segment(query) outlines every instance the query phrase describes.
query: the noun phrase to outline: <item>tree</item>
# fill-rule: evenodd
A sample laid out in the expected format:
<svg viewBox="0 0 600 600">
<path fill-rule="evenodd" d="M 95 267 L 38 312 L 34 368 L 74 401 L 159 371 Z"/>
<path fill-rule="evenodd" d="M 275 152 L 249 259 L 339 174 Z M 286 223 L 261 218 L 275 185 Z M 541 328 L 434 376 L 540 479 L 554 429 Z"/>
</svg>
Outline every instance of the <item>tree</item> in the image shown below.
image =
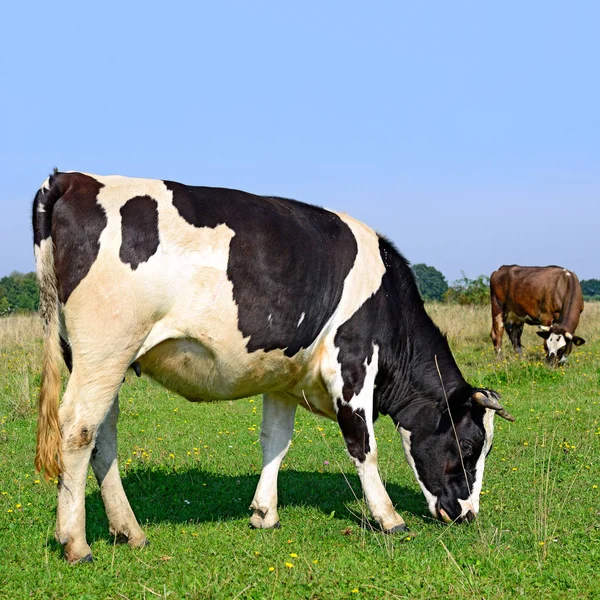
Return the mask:
<svg viewBox="0 0 600 600">
<path fill-rule="evenodd" d="M 435 268 L 419 262 L 412 267 L 420 294 L 426 300 L 436 300 L 441 301 L 448 288 L 448 284 L 443 274 Z"/>
<path fill-rule="evenodd" d="M 583 295 L 586 297 L 595 298 L 600 298 L 600 279 L 590 279 L 588 280 L 582 280 L 580 282 Z"/>
<path fill-rule="evenodd" d="M 18 272 L 14 272 L 9 275 L 0 279 L 0 314 L 7 314 L 15 312 L 24 312 L 37 310 L 39 305 L 39 293 L 35 273 L 31 273 L 23 274 Z"/>
<path fill-rule="evenodd" d="M 461 271 L 463 277 L 453 283 L 444 296 L 444 301 L 464 305 L 485 305 L 489 303 L 490 299 L 489 280 L 489 276 L 481 275 L 474 279 L 470 279 Z"/>
</svg>

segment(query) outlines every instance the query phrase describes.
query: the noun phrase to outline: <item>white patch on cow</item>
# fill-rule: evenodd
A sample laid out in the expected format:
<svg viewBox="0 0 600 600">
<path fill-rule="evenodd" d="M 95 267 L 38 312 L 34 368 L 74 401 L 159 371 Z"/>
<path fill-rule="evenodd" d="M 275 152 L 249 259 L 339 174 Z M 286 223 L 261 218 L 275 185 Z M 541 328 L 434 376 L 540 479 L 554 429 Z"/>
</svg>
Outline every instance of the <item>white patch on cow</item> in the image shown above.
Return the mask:
<svg viewBox="0 0 600 600">
<path fill-rule="evenodd" d="M 40 188 L 43 191 L 49 190 L 50 189 L 49 178 L 47 178 L 42 184 Z"/>
<path fill-rule="evenodd" d="M 479 504 L 483 481 L 485 462 L 488 453 L 492 445 L 494 428 L 494 418 L 495 410 L 486 408 L 483 420 L 485 435 L 484 442 L 480 456 L 478 458 L 475 469 L 475 478 L 471 494 L 466 500 L 458 499 L 458 501 L 461 506 L 461 517 L 463 517 L 471 510 L 476 516 L 479 511 Z"/>
<path fill-rule="evenodd" d="M 270 313 L 267 318 L 268 322 L 271 323 L 272 321 L 272 314 Z"/>
<path fill-rule="evenodd" d="M 297 327 L 299 327 L 303 321 L 305 317 L 305 312 L 302 312 L 302 313 L 299 320 L 297 324 Z"/>
<path fill-rule="evenodd" d="M 438 498 L 427 489 L 420 478 L 419 474 L 416 467 L 414 459 L 411 452 L 411 432 L 401 427 L 399 430 L 401 437 L 404 451 L 406 459 L 414 473 L 418 483 L 422 490 L 427 502 L 431 514 L 436 518 L 438 518 L 436 507 L 437 507 Z"/>
<path fill-rule="evenodd" d="M 562 348 L 567 345 L 565 338 L 562 334 L 551 333 L 547 340 L 548 356 L 557 355 L 558 351 Z"/>
</svg>

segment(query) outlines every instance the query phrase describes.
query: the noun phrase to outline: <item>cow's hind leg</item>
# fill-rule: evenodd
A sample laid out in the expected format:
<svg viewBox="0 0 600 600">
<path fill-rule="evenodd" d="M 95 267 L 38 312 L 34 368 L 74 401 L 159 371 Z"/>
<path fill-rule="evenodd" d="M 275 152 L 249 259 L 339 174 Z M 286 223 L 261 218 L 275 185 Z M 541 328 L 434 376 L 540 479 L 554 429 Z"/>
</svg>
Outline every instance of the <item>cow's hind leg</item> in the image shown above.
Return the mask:
<svg viewBox="0 0 600 600">
<path fill-rule="evenodd" d="M 374 519 L 385 533 L 407 532 L 408 529 L 403 519 L 395 509 L 381 479 L 378 468 L 377 449 L 373 426 L 373 390 L 378 361 L 378 353 L 376 348 L 368 365 L 356 364 L 353 369 L 350 365 L 345 365 L 345 376 L 347 380 L 343 384 L 343 398 L 337 397 L 336 404 L 337 419 L 346 443 L 349 454 L 356 466 L 368 507 Z M 341 388 L 334 384 L 329 386 L 333 390 Z"/>
<path fill-rule="evenodd" d="M 134 548 L 146 546 L 147 542 L 146 537 L 139 525 L 131 508 L 123 488 L 118 468 L 117 453 L 117 424 L 119 413 L 119 401 L 117 395 L 105 420 L 100 426 L 96 440 L 95 446 L 91 454 L 91 464 L 100 488 L 108 519 L 110 534 L 122 540 L 126 540 L 129 545 Z"/>
<path fill-rule="evenodd" d="M 263 413 L 260 437 L 263 454 L 263 466 L 259 482 L 250 508 L 253 512 L 250 522 L 254 528 L 276 528 L 280 526 L 277 508 L 278 499 L 277 488 L 277 482 L 280 465 L 288 450 L 292 439 L 295 414 L 297 405 L 278 396 L 265 394 L 263 398 Z"/>
<path fill-rule="evenodd" d="M 56 532 L 56 538 L 64 547 L 65 557 L 70 563 L 92 560 L 91 551 L 85 537 L 85 484 L 91 454 L 96 442 L 99 431 L 113 403 L 124 375 L 126 365 L 117 365 L 108 361 L 103 362 L 100 369 L 78 368 L 78 364 L 75 360 L 74 369 L 66 388 L 59 414 L 62 433 L 63 471 L 59 481 Z"/>
</svg>

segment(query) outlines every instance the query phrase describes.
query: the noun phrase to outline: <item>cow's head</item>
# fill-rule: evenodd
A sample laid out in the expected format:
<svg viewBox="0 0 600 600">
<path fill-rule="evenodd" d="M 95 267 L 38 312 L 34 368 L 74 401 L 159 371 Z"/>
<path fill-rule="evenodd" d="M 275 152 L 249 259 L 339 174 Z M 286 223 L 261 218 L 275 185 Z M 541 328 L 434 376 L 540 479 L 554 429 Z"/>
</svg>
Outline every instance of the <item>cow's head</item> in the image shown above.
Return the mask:
<svg viewBox="0 0 600 600">
<path fill-rule="evenodd" d="M 555 326 L 548 328 L 542 328 L 536 333 L 544 339 L 544 348 L 546 352 L 546 361 L 549 365 L 554 366 L 565 363 L 568 355 L 571 353 L 573 346 L 580 346 L 586 343 L 584 339 L 574 335 L 562 328 Z"/>
<path fill-rule="evenodd" d="M 485 460 L 492 446 L 493 434 L 493 419 L 495 413 L 511 422 L 515 419 L 498 403 L 499 395 L 491 390 L 472 388 L 460 394 L 461 398 L 451 397 L 448 402 L 452 408 L 451 415 L 447 409 L 441 411 L 437 406 L 432 406 L 427 410 L 420 409 L 407 424 L 411 429 L 400 427 L 405 455 L 414 472 L 427 501 L 430 512 L 433 516 L 446 522 L 472 521 L 479 512 L 479 498 L 482 486 Z"/>
</svg>

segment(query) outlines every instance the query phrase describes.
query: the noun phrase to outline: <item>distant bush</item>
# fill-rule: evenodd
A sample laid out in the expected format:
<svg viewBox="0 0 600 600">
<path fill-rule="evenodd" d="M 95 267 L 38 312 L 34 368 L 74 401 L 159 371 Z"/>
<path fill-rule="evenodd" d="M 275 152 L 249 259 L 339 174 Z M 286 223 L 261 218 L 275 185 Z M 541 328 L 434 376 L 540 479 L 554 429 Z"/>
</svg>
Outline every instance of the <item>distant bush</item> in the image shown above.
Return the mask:
<svg viewBox="0 0 600 600">
<path fill-rule="evenodd" d="M 422 263 L 412 265 L 412 268 L 419 291 L 423 299 L 428 300 L 436 300 L 441 301 L 448 288 L 448 284 L 443 274 L 435 268 Z"/>
<path fill-rule="evenodd" d="M 39 304 L 39 293 L 35 273 L 32 272 L 25 274 L 14 272 L 9 275 L 0 279 L 0 315 L 6 315 L 15 313 L 37 311 Z"/>
<path fill-rule="evenodd" d="M 454 282 L 444 295 L 444 301 L 450 303 L 456 303 L 462 305 L 485 305 L 489 303 L 490 299 L 489 280 L 489 276 L 481 275 L 474 279 L 470 279 L 462 272 L 463 277 Z"/>
<path fill-rule="evenodd" d="M 581 288 L 585 299 L 596 300 L 600 300 L 600 279 L 590 279 L 588 280 L 581 280 Z"/>
</svg>

